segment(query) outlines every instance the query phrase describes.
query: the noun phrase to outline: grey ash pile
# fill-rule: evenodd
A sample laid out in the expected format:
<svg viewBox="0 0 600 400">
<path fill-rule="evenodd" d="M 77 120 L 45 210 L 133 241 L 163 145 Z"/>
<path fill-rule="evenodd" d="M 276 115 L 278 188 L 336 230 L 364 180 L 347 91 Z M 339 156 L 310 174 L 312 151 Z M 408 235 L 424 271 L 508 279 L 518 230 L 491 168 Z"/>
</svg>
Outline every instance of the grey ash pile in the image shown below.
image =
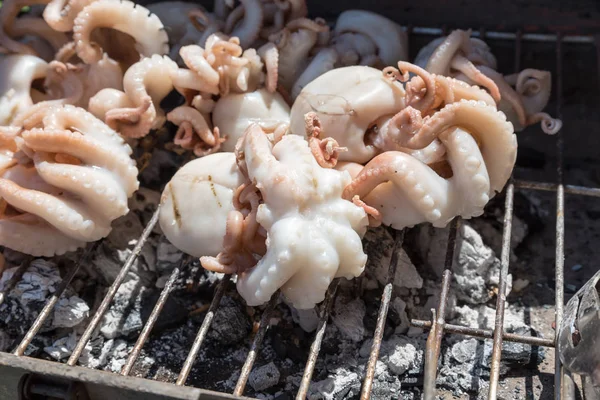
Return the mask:
<svg viewBox="0 0 600 400">
<path fill-rule="evenodd" d="M 431 308 L 437 308 L 448 230 L 421 226 L 407 232 L 394 282 L 394 289 L 373 389 L 373 399 L 420 398 L 426 333 L 409 325 L 410 318 L 431 319 Z M 370 349 L 382 292 L 393 250 L 393 235 L 383 227 L 369 231 L 363 241 L 370 260 L 361 278 L 340 283 L 309 393 L 309 399 L 358 399 Z M 49 319 L 27 350 L 30 356 L 65 362 L 89 320 L 135 244 L 158 201 L 158 192 L 142 189 L 132 202 L 132 213 L 118 220 L 111 235 L 99 244 L 88 262 L 83 265 Z M 116 372 L 120 371 L 173 268 L 181 263 L 183 255 L 167 242 L 156 228 L 117 294 L 99 329 L 89 343 L 80 361 L 80 365 Z M 448 323 L 492 329 L 500 263 L 498 259 L 502 226 L 500 208 L 492 204 L 484 217 L 463 223 L 459 231 L 453 271 L 453 284 L 449 301 Z M 134 368 L 133 375 L 170 382 L 176 379 L 204 317 L 221 276 L 204 270 L 195 261 L 186 266 Z M 293 399 L 299 385 L 318 320 L 318 310 L 296 311 L 281 300 L 270 319 L 270 326 L 249 379 L 245 395 L 267 399 Z M 201 350 L 186 384 L 224 392 L 233 392 L 263 309 L 246 307 L 231 284 L 222 300 L 207 339 Z M 4 289 L 20 263 L 29 262 L 29 267 L 0 307 L 0 351 L 11 351 L 18 343 L 60 281 L 81 254 L 46 260 L 30 259 L 6 250 L 7 265 L 0 281 L 0 290 Z M 456 394 L 483 392 L 488 375 L 492 342 L 446 334 L 440 361 L 438 384 Z M 541 349 L 505 342 L 502 374 L 515 366 L 534 366 L 542 359 Z M 517 198 L 524 216 L 513 220 L 513 249 L 517 249 L 540 221 L 535 206 L 525 198 Z M 524 308 L 516 303 L 507 307 L 507 332 L 538 335 L 525 321 Z M 511 283 L 514 290 L 525 290 L 528 282 L 521 279 Z M 512 254 L 513 261 L 518 262 L 519 256 Z"/>
</svg>

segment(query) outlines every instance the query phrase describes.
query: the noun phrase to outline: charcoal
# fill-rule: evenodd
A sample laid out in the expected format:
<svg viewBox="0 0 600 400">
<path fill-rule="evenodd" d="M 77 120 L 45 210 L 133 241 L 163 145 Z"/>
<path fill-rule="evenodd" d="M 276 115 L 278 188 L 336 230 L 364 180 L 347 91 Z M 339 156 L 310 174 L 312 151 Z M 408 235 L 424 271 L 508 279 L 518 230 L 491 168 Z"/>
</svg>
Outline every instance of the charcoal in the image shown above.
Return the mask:
<svg viewBox="0 0 600 400">
<path fill-rule="evenodd" d="M 177 326 L 184 322 L 188 316 L 188 312 L 184 306 L 175 298 L 173 296 L 169 296 L 166 301 L 160 314 L 153 328 L 153 333 L 157 333 L 171 327 Z M 154 291 L 154 292 L 144 295 L 141 302 L 141 306 L 140 315 L 142 323 L 145 324 L 159 299 L 160 295 L 159 291 Z"/>
<path fill-rule="evenodd" d="M 246 338 L 250 332 L 251 326 L 249 318 L 242 305 L 229 296 L 225 296 L 221 299 L 221 303 L 215 315 L 211 330 L 209 332 L 208 336 L 217 341 L 223 344 L 234 344 Z"/>
<path fill-rule="evenodd" d="M 279 381 L 280 377 L 280 373 L 278 369 L 273 362 L 254 369 L 249 376 L 248 382 L 252 388 L 256 391 L 262 391 L 276 385 Z"/>
<path fill-rule="evenodd" d="M 363 246 L 365 253 L 369 256 L 365 269 L 365 275 L 373 282 L 377 282 L 381 287 L 387 283 L 388 272 L 394 247 L 394 240 L 389 230 L 383 227 L 369 229 L 366 234 L 363 241 Z M 398 248 L 398 262 L 393 282 L 395 287 L 417 288 L 421 288 L 423 284 L 423 280 L 404 249 Z M 374 288 L 378 286 L 371 283 L 367 288 Z"/>
<path fill-rule="evenodd" d="M 334 324 L 345 338 L 347 338 L 355 342 L 358 342 L 362 340 L 365 332 L 363 321 L 366 311 L 366 307 L 362 299 L 354 299 L 350 301 L 344 300 L 340 295 L 336 299 L 332 315 L 332 319 Z"/>
<path fill-rule="evenodd" d="M 5 332 L 1 329 L 0 330 L 0 351 L 5 352 L 9 350 L 12 346 L 12 342 L 13 342 L 10 336 Z"/>
<path fill-rule="evenodd" d="M 54 311 L 54 317 L 52 323 L 54 327 L 72 328 L 78 325 L 88 317 L 90 308 L 86 302 L 77 296 L 72 296 L 69 298 L 62 297 L 56 305 Z"/>
</svg>

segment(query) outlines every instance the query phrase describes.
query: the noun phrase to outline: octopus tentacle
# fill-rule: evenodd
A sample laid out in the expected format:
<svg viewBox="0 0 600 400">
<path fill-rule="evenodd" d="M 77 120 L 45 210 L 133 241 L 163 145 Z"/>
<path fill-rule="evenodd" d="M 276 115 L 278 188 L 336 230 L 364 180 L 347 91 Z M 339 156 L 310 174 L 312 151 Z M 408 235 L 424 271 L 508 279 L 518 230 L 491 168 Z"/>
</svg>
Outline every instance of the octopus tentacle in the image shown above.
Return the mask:
<svg viewBox="0 0 600 400">
<path fill-rule="evenodd" d="M 6 217 L 0 216 L 0 236 L 3 246 L 38 257 L 50 257 L 56 255 L 62 255 L 68 252 L 74 251 L 84 246 L 86 242 L 69 237 L 45 221 L 41 218 L 31 214 L 21 214 L 16 216 Z M 30 243 L 34 243 L 33 247 Z"/>
<path fill-rule="evenodd" d="M 321 131 L 321 125 L 316 113 L 310 112 L 305 115 L 305 121 L 306 131 L 311 151 L 317 162 L 322 168 L 334 168 L 338 160 L 339 153 L 348 149 L 344 147 L 340 147 L 335 139 L 328 137 L 324 139 L 320 139 Z"/>
<path fill-rule="evenodd" d="M 240 37 L 240 44 L 242 48 L 248 48 L 258 37 L 263 24 L 263 10 L 260 0 L 241 0 L 241 7 L 243 7 L 243 19 L 240 25 L 234 28 L 235 23 L 232 23 L 231 28 L 231 36 Z M 232 14 L 236 11 L 235 9 Z"/>
<path fill-rule="evenodd" d="M 226 139 L 219 137 L 219 133 L 217 128 L 213 133 L 207 123 L 204 116 L 197 110 L 191 107 L 185 106 L 179 106 L 167 115 L 167 119 L 179 127 L 175 137 L 174 143 L 183 147 L 183 148 L 197 150 L 204 155 L 210 154 L 219 150 L 221 145 Z M 197 138 L 201 140 L 199 144 Z"/>
<path fill-rule="evenodd" d="M 506 116 L 494 107 L 478 102 L 470 100 L 461 100 L 460 102 L 449 104 L 431 117 L 426 119 L 421 119 L 420 115 L 409 107 L 399 113 L 404 115 L 406 119 L 399 117 L 395 126 L 397 130 L 397 141 L 401 146 L 416 149 L 426 147 L 443 132 L 447 129 L 454 127 L 460 127 L 473 135 L 480 144 L 487 166 L 493 190 L 500 190 L 508 179 L 516 158 L 516 138 L 512 124 L 506 120 Z M 500 154 L 496 149 L 511 149 L 505 154 Z M 507 158 L 513 160 L 512 164 L 503 161 Z"/>
<path fill-rule="evenodd" d="M 278 73 L 279 53 L 278 49 L 274 44 L 269 42 L 262 46 L 257 50 L 258 54 L 264 61 L 265 66 L 267 74 L 265 85 L 266 89 L 273 94 L 277 89 L 278 77 Z"/>
<path fill-rule="evenodd" d="M 552 118 L 549 114 L 540 112 L 527 116 L 526 125 L 529 125 L 541 122 L 541 127 L 544 133 L 551 135 L 558 133 L 562 127 L 562 121 L 559 119 Z"/>
<path fill-rule="evenodd" d="M 279 50 L 279 84 L 289 92 L 301 73 L 302 67 L 308 58 L 310 52 L 317 42 L 319 32 L 327 31 L 328 27 L 311 20 L 302 18 L 289 22 L 287 26 L 280 32 L 271 36 L 269 40 L 275 43 Z"/>
<path fill-rule="evenodd" d="M 95 0 L 51 0 L 45 8 L 43 14 L 44 19 L 53 30 L 61 32 L 68 32 L 73 30 L 75 18 L 76 18 L 80 11 Z"/>
<path fill-rule="evenodd" d="M 68 42 L 68 38 L 64 33 L 56 31 L 50 27 L 44 19 L 35 17 L 22 17 L 15 20 L 11 26 L 6 28 L 6 31 L 14 38 L 18 38 L 30 35 L 38 37 L 48 43 L 55 52 Z"/>
<path fill-rule="evenodd" d="M 430 72 L 437 75 L 447 75 L 448 69 L 454 57 L 459 50 L 464 50 L 468 48 L 469 44 L 470 31 L 458 30 L 452 31 L 434 51 L 429 58 L 425 69 Z"/>
<path fill-rule="evenodd" d="M 124 91 L 133 105 L 133 108 L 114 109 L 106 112 L 106 121 L 109 126 L 125 136 L 135 138 L 143 137 L 152 129 L 156 129 L 164 124 L 165 120 L 164 112 L 157 106 L 163 98 L 169 94 L 173 87 L 170 77 L 178 68 L 177 64 L 166 56 L 154 55 L 152 57 L 143 59 L 127 70 L 123 80 Z"/>
<path fill-rule="evenodd" d="M 42 218 L 65 234 L 77 240 L 84 241 L 94 241 L 106 236 L 110 231 L 110 223 L 108 224 L 85 208 L 81 202 L 64 198 L 60 198 L 40 191 L 24 188 L 7 179 L 0 179 L 0 196 L 10 204 L 18 204 L 19 209 L 27 213 L 35 214 Z"/>
<path fill-rule="evenodd" d="M 292 88 L 291 95 L 292 99 L 295 99 L 306 85 L 326 72 L 332 70 L 338 60 L 338 55 L 336 50 L 329 48 L 324 48 L 318 52 L 295 82 Z"/>
<path fill-rule="evenodd" d="M 129 156 L 110 147 L 106 147 L 104 143 L 87 136 L 77 133 L 65 130 L 41 129 L 37 128 L 21 133 L 26 145 L 34 151 L 38 151 L 67 154 L 83 161 L 87 164 L 113 172 L 120 182 L 129 197 L 139 187 L 136 179 L 137 169 Z"/>
<path fill-rule="evenodd" d="M 461 72 L 479 85 L 488 89 L 491 95 L 497 102 L 501 100 L 501 94 L 495 81 L 490 78 L 464 57 L 457 55 L 455 55 L 451 63 L 452 68 Z"/>
<path fill-rule="evenodd" d="M 33 55 L 37 55 L 34 49 L 11 38 L 10 34 L 10 30 L 15 20 L 23 7 L 40 4 L 41 5 L 46 5 L 51 0 L 9 0 L 3 2 L 2 7 L 0 7 L 0 47 L 2 47 L 8 52 Z"/>
<path fill-rule="evenodd" d="M 434 102 L 436 94 L 436 82 L 433 75 L 421 68 L 407 62 L 399 61 L 398 66 L 399 72 L 404 76 L 411 72 L 417 75 L 423 81 L 425 94 L 424 95 L 420 92 L 416 94 L 412 89 L 409 81 L 407 85 L 407 93 L 409 97 L 407 104 L 423 112 L 427 112 L 432 106 Z"/>
<path fill-rule="evenodd" d="M 127 193 L 119 189 L 119 183 L 113 178 L 105 172 L 93 167 L 86 166 L 70 165 L 66 163 L 56 163 L 46 159 L 36 154 L 34 158 L 35 167 L 40 177 L 53 186 L 69 191 L 79 197 L 95 211 L 107 219 L 112 220 L 128 212 L 127 197 Z M 96 182 L 93 186 L 87 182 Z"/>
<path fill-rule="evenodd" d="M 400 61 L 408 60 L 408 40 L 406 34 L 401 27 L 387 18 L 375 13 L 363 10 L 349 10 L 341 13 L 338 18 L 334 30 L 334 34 L 338 35 L 343 33 L 350 32 L 357 33 L 368 38 L 374 43 L 377 48 L 377 55 L 385 65 L 392 65 Z"/>
<path fill-rule="evenodd" d="M 171 74 L 171 78 L 175 87 L 181 92 L 185 89 L 190 89 L 215 94 L 219 94 L 219 73 L 213 69 L 205 57 L 205 52 L 200 46 L 194 45 L 182 46 L 180 50 L 180 55 L 184 61 L 189 70 L 183 69 L 178 69 Z"/>
<path fill-rule="evenodd" d="M 149 57 L 155 54 L 163 55 L 169 53 L 168 37 L 161 22 L 156 15 L 150 13 L 149 10 L 130 1 L 126 0 L 117 1 L 113 0 L 98 0 L 85 7 L 78 15 L 74 22 L 73 31 L 73 38 L 75 42 L 78 56 L 86 63 L 91 64 L 100 60 L 103 52 L 98 45 L 93 42 L 91 37 L 92 31 L 98 28 L 110 28 L 128 34 L 136 40 L 136 50 L 143 56 Z"/>
</svg>

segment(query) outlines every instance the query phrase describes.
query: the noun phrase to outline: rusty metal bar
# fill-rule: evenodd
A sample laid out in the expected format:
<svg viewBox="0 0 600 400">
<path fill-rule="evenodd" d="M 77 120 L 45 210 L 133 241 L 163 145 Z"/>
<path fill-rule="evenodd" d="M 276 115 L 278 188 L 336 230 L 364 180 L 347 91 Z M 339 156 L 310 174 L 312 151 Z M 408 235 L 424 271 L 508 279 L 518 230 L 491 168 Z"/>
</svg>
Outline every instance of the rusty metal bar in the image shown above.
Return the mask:
<svg viewBox="0 0 600 400">
<path fill-rule="evenodd" d="M 437 373 L 438 362 L 444 330 L 447 299 L 450 287 L 451 279 L 451 271 L 454 258 L 454 254 L 457 234 L 461 218 L 457 217 L 451 221 L 445 260 L 445 266 L 442 283 L 440 299 L 437 311 L 432 309 L 432 327 L 426 342 L 423 400 L 434 400 L 436 397 L 436 391 L 435 384 Z"/>
<path fill-rule="evenodd" d="M 487 329 L 466 327 L 464 326 L 449 324 L 445 324 L 444 330 L 449 333 L 475 337 L 485 339 L 492 339 L 494 335 L 494 331 Z M 503 341 L 513 342 L 545 347 L 554 348 L 554 339 L 548 339 L 514 334 L 503 332 Z M 416 320 L 414 319 L 410 322 L 412 326 L 423 329 L 431 329 L 432 325 L 432 322 L 427 320 Z"/>
<path fill-rule="evenodd" d="M 135 344 L 126 362 L 121 371 L 121 375 L 127 376 L 131 371 L 159 316 L 168 298 L 181 271 L 186 264 L 190 262 L 191 258 L 190 256 L 184 256 L 181 261 L 179 266 L 174 268 L 160 295 L 158 300 L 154 307 Z"/>
<path fill-rule="evenodd" d="M 65 290 L 75 276 L 83 262 L 87 260 L 91 253 L 96 249 L 99 242 L 95 242 L 95 243 L 88 245 L 84 253 L 62 281 L 60 285 L 50 298 L 46 303 L 38 316 L 18 346 L 14 351 L 13 354 L 17 356 L 22 356 L 29 345 L 41 328 L 47 319 Z"/>
<path fill-rule="evenodd" d="M 557 39 L 557 35 L 553 34 L 542 34 L 526 33 L 522 35 L 522 40 L 534 42 L 550 42 L 554 43 Z M 509 32 L 485 31 L 486 38 L 498 40 L 516 40 L 516 33 Z M 563 38 L 563 42 L 568 43 L 579 43 L 588 44 L 594 42 L 594 37 L 585 35 L 565 35 Z M 418 35 L 435 36 L 444 36 L 444 30 L 439 28 L 421 27 L 414 27 L 413 32 Z M 472 35 L 474 37 L 479 37 L 481 32 L 473 30 Z"/>
<path fill-rule="evenodd" d="M 502 250 L 501 248 L 501 265 L 496 303 L 495 320 L 494 328 L 489 390 L 488 395 L 488 400 L 495 400 L 497 395 L 504 330 L 504 316 L 506 301 L 507 280 L 510 261 L 512 227 L 514 194 L 514 186 L 511 175 L 507 187 L 505 195 L 505 209 L 503 221 Z M 515 73 L 519 73 L 521 65 L 522 39 L 522 31 L 517 31 L 515 37 L 515 46 L 514 69 Z"/>
<path fill-rule="evenodd" d="M 297 393 L 296 400 L 305 400 L 307 395 L 312 376 L 326 329 L 330 313 L 332 307 L 339 282 L 339 279 L 335 279 L 330 286 L 326 294 L 321 311 L 321 316 L 316 334 L 312 344 L 311 345 L 309 355 L 299 389 Z"/>
<path fill-rule="evenodd" d="M 390 262 L 387 279 L 383 292 L 372 345 L 367 366 L 366 373 L 361 393 L 361 400 L 366 400 L 370 399 L 376 366 L 381 346 L 388 312 L 393 290 L 393 284 L 397 268 L 399 252 L 402 249 L 405 233 L 404 229 L 400 231 L 394 231 L 395 238 L 394 243 L 394 248 Z"/>
<path fill-rule="evenodd" d="M 563 315 L 564 297 L 564 197 L 563 174 L 563 135 L 562 130 L 557 133 L 557 186 L 556 233 L 556 254 L 555 277 L 555 340 L 558 340 L 559 328 Z M 562 75 L 563 71 L 562 56 L 562 37 L 558 33 L 556 42 L 557 96 L 557 118 L 561 119 L 562 115 L 561 108 L 562 104 L 563 86 Z M 563 373 L 560 358 L 557 353 L 555 356 L 555 399 L 560 400 L 562 392 Z"/>
<path fill-rule="evenodd" d="M 176 385 L 184 385 L 187 379 L 202 344 L 209 330 L 222 297 L 230 281 L 231 277 L 230 275 L 225 275 L 215 291 L 215 294 L 209 308 L 191 348 L 176 382 Z"/>
<path fill-rule="evenodd" d="M 29 258 L 22 262 L 22 263 L 18 268 L 15 273 L 7 283 L 4 291 L 0 292 L 0 305 L 2 305 L 7 295 L 14 287 L 21 278 L 28 268 L 33 258 Z"/>
<path fill-rule="evenodd" d="M 488 400 L 495 400 L 497 397 L 497 392 L 500 369 L 503 335 L 504 337 L 504 314 L 506 302 L 507 280 L 510 259 L 513 210 L 514 192 L 514 186 L 511 179 L 508 185 L 506 192 L 505 205 L 505 211 L 503 225 L 503 231 L 501 257 L 501 266 L 498 291 L 497 296 L 492 354 L 489 391 L 488 396 Z"/>
<path fill-rule="evenodd" d="M 261 317 L 259 328 L 253 340 L 250 351 L 243 366 L 233 394 L 235 396 L 242 396 L 250 373 L 267 330 L 270 324 L 269 323 L 272 312 L 276 305 L 279 298 L 279 291 L 277 291 L 271 298 Z"/>
<path fill-rule="evenodd" d="M 151 233 L 158 220 L 159 214 L 159 208 L 158 206 L 152 217 L 144 229 L 135 247 L 112 284 L 96 312 L 93 316 L 91 322 L 89 323 L 68 360 L 66 364 L 71 366 L 75 365 L 90 338 L 100 323 L 109 306 L 130 269 L 140 253 L 144 245 Z"/>
<path fill-rule="evenodd" d="M 557 191 L 559 185 L 555 183 L 541 182 L 530 181 L 522 180 L 514 180 L 515 187 L 522 189 L 526 189 L 542 191 Z M 593 197 L 600 197 L 600 188 L 596 188 L 572 185 L 563 185 L 563 189 L 564 193 Z"/>
</svg>

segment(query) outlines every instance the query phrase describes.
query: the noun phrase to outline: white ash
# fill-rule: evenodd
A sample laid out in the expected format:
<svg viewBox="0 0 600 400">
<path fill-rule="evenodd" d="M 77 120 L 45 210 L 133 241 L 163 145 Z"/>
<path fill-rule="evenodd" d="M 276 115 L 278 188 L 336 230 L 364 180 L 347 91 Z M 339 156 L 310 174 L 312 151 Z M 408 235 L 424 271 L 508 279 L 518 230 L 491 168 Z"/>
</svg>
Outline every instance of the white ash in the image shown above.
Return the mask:
<svg viewBox="0 0 600 400">
<path fill-rule="evenodd" d="M 78 340 L 78 336 L 75 332 L 71 332 L 70 334 L 59 339 L 55 341 L 51 345 L 44 348 L 44 351 L 53 358 L 58 361 L 62 360 L 70 356 L 75 348 L 77 344 Z"/>
<path fill-rule="evenodd" d="M 71 328 L 78 325 L 89 316 L 89 311 L 90 309 L 86 302 L 77 296 L 72 296 L 69 298 L 61 298 L 57 303 L 54 310 L 53 326 L 56 327 Z"/>
<path fill-rule="evenodd" d="M 311 400 L 334 400 L 346 398 L 346 397 L 351 389 L 360 387 L 360 376 L 355 372 L 349 371 L 343 368 L 338 368 L 334 371 L 334 375 L 320 381 L 311 383 L 309 388 L 308 399 Z"/>
<path fill-rule="evenodd" d="M 27 307 L 30 302 L 34 301 L 38 302 L 43 301 L 51 294 L 55 292 L 62 279 L 56 264 L 42 259 L 36 259 L 31 262 L 29 266 L 13 289 L 10 294 L 12 297 L 17 298 L 23 307 Z M 14 267 L 5 271 L 0 280 L 0 291 L 4 291 L 8 282 L 17 271 L 18 267 Z"/>
<path fill-rule="evenodd" d="M 453 266 L 453 288 L 459 300 L 473 304 L 483 304 L 491 299 L 498 284 L 501 265 L 493 250 L 484 243 L 479 233 L 467 223 L 463 221 L 457 233 L 456 243 Z M 441 277 L 445 258 L 449 228 L 437 229 L 427 225 L 418 227 L 418 247 L 427 265 Z M 509 273 L 507 280 L 507 296 L 511 289 L 512 277 Z"/>
<path fill-rule="evenodd" d="M 108 355 L 110 360 L 107 365 L 104 369 L 116 373 L 120 373 L 121 369 L 125 364 L 132 347 L 125 340 L 119 339 L 115 340 L 114 344 Z"/>
<path fill-rule="evenodd" d="M 104 279 L 107 285 L 112 283 L 131 254 L 143 230 L 143 226 L 139 218 L 136 213 L 131 212 L 124 216 L 118 219 L 113 222 L 113 228 L 107 238 L 101 242 L 94 254 L 92 259 L 95 269 Z M 152 243 L 152 237 L 144 244 L 140 255 L 133 263 L 125 279 L 126 280 L 133 279 L 142 281 L 146 287 L 153 284 L 156 261 L 156 253 Z"/>
<path fill-rule="evenodd" d="M 252 387 L 256 391 L 261 391 L 269 388 L 276 385 L 279 381 L 280 377 L 280 373 L 278 369 L 274 363 L 270 361 L 270 363 L 254 369 L 249 375 L 248 382 Z"/>
<path fill-rule="evenodd" d="M 410 327 L 410 322 L 407 315 L 406 310 L 407 304 L 400 297 L 396 297 L 392 302 L 391 307 L 394 312 L 398 315 L 399 320 L 399 324 L 396 326 L 395 331 L 396 334 L 403 334 L 407 333 Z"/>
<path fill-rule="evenodd" d="M 363 321 L 366 311 L 366 307 L 364 301 L 358 297 L 349 301 L 341 296 L 336 296 L 335 305 L 332 314 L 333 323 L 344 337 L 356 342 L 362 341 L 365 331 Z"/>
<path fill-rule="evenodd" d="M 142 300 L 144 293 L 147 289 L 140 281 L 132 278 L 121 285 L 116 294 L 110 308 L 104 316 L 100 331 L 103 336 L 109 339 L 113 339 L 120 335 L 127 335 L 142 328 L 143 324 L 141 316 Z"/>
<path fill-rule="evenodd" d="M 410 338 L 403 335 L 393 335 L 390 339 L 382 341 L 379 360 L 395 375 L 401 375 L 410 370 L 420 370 L 423 363 L 423 341 L 415 338 Z M 371 350 L 372 343 L 372 339 L 365 341 L 360 349 L 359 354 L 361 357 L 368 358 Z"/>
</svg>

